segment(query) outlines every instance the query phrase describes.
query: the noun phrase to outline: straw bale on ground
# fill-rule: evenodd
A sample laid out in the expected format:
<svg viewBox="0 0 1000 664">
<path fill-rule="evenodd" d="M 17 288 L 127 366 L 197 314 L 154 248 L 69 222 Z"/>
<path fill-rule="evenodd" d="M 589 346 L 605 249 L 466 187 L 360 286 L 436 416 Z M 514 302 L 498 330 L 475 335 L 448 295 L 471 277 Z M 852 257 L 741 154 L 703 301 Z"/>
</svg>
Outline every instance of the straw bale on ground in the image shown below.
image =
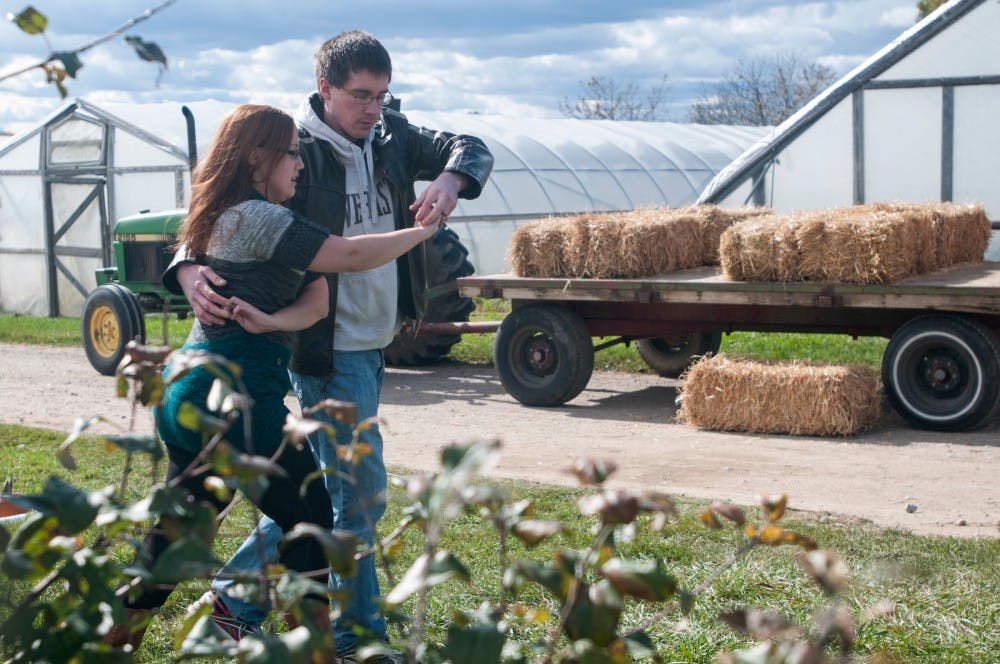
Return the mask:
<svg viewBox="0 0 1000 664">
<path fill-rule="evenodd" d="M 852 435 L 876 425 L 881 415 L 881 389 L 874 370 L 860 365 L 817 365 L 801 363 L 764 363 L 719 355 L 696 361 L 685 374 L 680 391 L 679 421 L 703 429 L 757 433 L 832 436 Z"/>
<path fill-rule="evenodd" d="M 744 219 L 771 213 L 767 208 L 723 209 L 711 204 L 674 209 L 650 208 L 618 213 L 588 214 L 532 222 L 519 228 L 511 239 L 509 257 L 514 273 L 523 277 L 638 278 L 718 263 L 718 242 L 723 230 Z"/>
<path fill-rule="evenodd" d="M 963 262 L 981 261 L 990 237 L 990 225 L 982 207 L 947 203 L 921 204 L 880 203 L 807 212 L 796 212 L 740 222 L 724 232 L 720 241 L 720 261 L 727 278 L 743 281 L 829 281 L 865 284 L 888 283 Z"/>
</svg>

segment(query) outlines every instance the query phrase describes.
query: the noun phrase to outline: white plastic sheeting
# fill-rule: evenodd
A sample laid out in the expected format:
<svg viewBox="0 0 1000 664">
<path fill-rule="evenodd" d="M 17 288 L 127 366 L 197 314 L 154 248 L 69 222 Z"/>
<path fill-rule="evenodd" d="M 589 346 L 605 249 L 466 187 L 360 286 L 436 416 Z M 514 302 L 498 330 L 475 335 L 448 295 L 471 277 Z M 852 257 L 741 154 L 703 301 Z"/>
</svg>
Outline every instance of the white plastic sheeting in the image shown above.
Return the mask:
<svg viewBox="0 0 1000 664">
<path fill-rule="evenodd" d="M 815 99 L 719 173 L 698 199 L 731 207 L 754 201 L 778 210 L 813 209 L 879 201 L 951 201 L 983 204 L 991 221 L 1000 221 L 1000 128 L 1000 3 L 993 0 L 953 0 L 901 35 Z M 1000 260 L 1000 239 L 996 230 L 987 256 Z"/>
</svg>

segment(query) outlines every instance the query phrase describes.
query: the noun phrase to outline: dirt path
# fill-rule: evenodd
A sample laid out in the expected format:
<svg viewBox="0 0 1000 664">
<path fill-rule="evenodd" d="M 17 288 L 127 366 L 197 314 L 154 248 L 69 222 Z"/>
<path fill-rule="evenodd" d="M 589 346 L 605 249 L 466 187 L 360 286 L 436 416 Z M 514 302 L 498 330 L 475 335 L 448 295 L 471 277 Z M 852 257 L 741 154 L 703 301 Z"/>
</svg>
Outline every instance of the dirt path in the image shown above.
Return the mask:
<svg viewBox="0 0 1000 664">
<path fill-rule="evenodd" d="M 793 507 L 829 515 L 831 519 L 850 516 L 921 533 L 966 536 L 997 536 L 1000 519 L 1000 423 L 970 434 L 943 434 L 910 429 L 891 413 L 877 430 L 855 438 L 835 439 L 744 435 L 699 431 L 674 423 L 675 382 L 644 375 L 597 372 L 582 395 L 564 407 L 549 409 L 525 408 L 505 393 L 492 367 L 444 366 L 431 369 L 389 371 L 383 401 L 387 464 L 426 471 L 438 467 L 438 450 L 447 443 L 497 437 L 503 441 L 503 456 L 495 475 L 562 484 L 571 482 L 561 471 L 577 456 L 612 459 L 620 466 L 613 480 L 616 485 L 656 489 L 689 496 L 752 503 L 759 493 L 787 492 Z M 77 417 L 103 415 L 111 422 L 102 429 L 128 428 L 129 412 L 125 402 L 114 397 L 114 379 L 101 376 L 90 367 L 80 349 L 0 344 L 0 422 L 69 430 Z M 148 417 L 142 417 L 137 429 L 149 429 Z M 912 514 L 905 509 L 911 503 L 918 507 Z"/>
</svg>

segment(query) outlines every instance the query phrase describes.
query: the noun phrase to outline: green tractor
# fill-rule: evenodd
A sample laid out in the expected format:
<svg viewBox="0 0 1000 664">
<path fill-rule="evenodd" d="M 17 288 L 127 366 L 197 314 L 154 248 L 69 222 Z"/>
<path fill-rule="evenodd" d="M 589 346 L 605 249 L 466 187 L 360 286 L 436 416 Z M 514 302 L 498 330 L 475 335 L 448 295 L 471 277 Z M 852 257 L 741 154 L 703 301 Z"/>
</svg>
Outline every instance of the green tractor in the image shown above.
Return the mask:
<svg viewBox="0 0 1000 664">
<path fill-rule="evenodd" d="M 105 375 L 113 375 L 124 354 L 127 342 L 134 339 L 142 343 L 146 340 L 145 313 L 163 313 L 163 340 L 167 343 L 167 322 L 172 312 L 182 319 L 192 310 L 184 298 L 170 293 L 161 285 L 161 275 L 173 258 L 177 231 L 186 214 L 184 209 L 157 212 L 145 212 L 119 220 L 114 227 L 112 248 L 115 266 L 96 270 L 97 288 L 87 296 L 81 321 L 83 343 L 88 360 L 97 371 Z M 454 279 L 472 274 L 474 268 L 467 259 L 468 252 L 452 229 L 444 227 L 424 246 L 428 269 L 429 298 L 424 321 L 445 323 L 432 333 L 433 327 L 425 324 L 423 332 L 411 323 L 406 325 L 385 352 L 387 363 L 395 365 L 425 365 L 441 359 L 461 337 L 457 329 L 448 328 L 447 324 L 467 321 L 474 306 L 472 299 L 462 297 L 453 286 Z"/>
<path fill-rule="evenodd" d="M 177 231 L 186 214 L 184 208 L 170 211 L 145 212 L 119 220 L 114 227 L 112 249 L 115 266 L 98 269 L 95 274 L 97 287 L 85 300 L 81 322 L 83 343 L 88 360 L 96 370 L 105 375 L 112 375 L 124 355 L 127 342 L 134 339 L 144 343 L 146 336 L 145 313 L 163 313 L 165 339 L 167 321 L 171 311 L 183 319 L 191 310 L 185 298 L 171 294 L 161 285 L 160 276 L 173 258 Z"/>
</svg>

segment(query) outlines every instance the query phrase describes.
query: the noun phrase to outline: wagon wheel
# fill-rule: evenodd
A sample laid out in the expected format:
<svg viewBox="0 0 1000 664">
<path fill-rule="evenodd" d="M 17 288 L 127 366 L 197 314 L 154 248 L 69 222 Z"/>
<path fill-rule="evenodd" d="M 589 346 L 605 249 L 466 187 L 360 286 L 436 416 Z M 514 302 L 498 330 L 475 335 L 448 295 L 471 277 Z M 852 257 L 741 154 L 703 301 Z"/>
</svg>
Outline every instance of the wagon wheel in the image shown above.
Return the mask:
<svg viewBox="0 0 1000 664">
<path fill-rule="evenodd" d="M 85 302 L 81 324 L 82 339 L 87 357 L 94 368 L 103 375 L 113 375 L 124 354 L 127 342 L 135 338 L 141 342 L 145 340 L 145 323 L 139 303 L 131 292 L 117 284 L 108 284 L 99 287 L 90 294 Z"/>
<path fill-rule="evenodd" d="M 662 377 L 675 378 L 679 376 L 687 369 L 693 358 L 719 352 L 722 338 L 722 332 L 693 332 L 685 335 L 665 336 L 637 341 L 636 346 L 640 356 L 647 365 Z"/>
<path fill-rule="evenodd" d="M 882 376 L 888 398 L 895 409 L 916 426 L 932 430 L 953 431 L 970 429 L 985 424 L 1000 404 L 1000 342 L 990 329 L 972 319 L 946 315 L 929 315 L 916 318 L 906 323 L 894 333 L 883 355 Z"/>
<path fill-rule="evenodd" d="M 548 304 L 535 304 L 516 308 L 503 319 L 494 341 L 494 360 L 502 383 L 509 394 L 522 403 L 532 406 L 555 406 L 563 404 L 577 396 L 584 388 L 592 375 L 594 354 L 590 336 L 581 317 L 571 310 L 561 306 Z"/>
</svg>

